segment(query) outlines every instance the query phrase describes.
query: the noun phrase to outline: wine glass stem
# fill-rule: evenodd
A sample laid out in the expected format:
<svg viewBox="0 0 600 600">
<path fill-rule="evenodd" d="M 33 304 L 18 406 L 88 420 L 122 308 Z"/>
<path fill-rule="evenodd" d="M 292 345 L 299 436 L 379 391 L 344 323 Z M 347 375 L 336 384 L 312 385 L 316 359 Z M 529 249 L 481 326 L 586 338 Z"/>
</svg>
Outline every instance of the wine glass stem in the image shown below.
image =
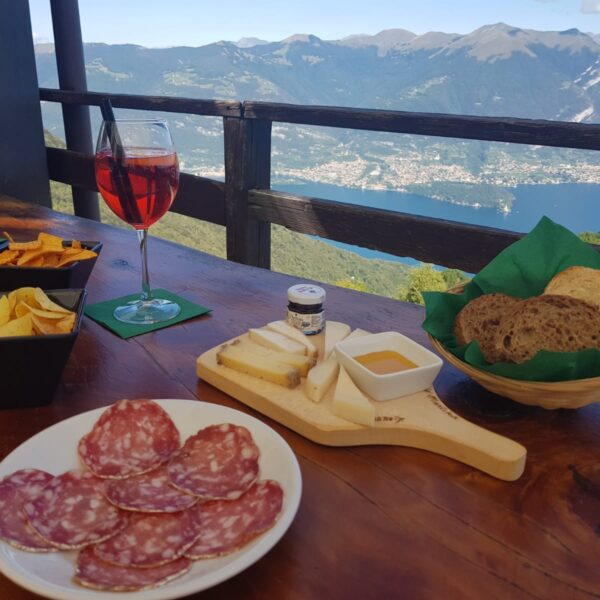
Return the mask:
<svg viewBox="0 0 600 600">
<path fill-rule="evenodd" d="M 148 266 L 147 253 L 148 230 L 146 229 L 137 230 L 137 233 L 140 247 L 142 270 L 142 293 L 141 300 L 152 300 L 152 295 L 150 287 Z"/>
</svg>

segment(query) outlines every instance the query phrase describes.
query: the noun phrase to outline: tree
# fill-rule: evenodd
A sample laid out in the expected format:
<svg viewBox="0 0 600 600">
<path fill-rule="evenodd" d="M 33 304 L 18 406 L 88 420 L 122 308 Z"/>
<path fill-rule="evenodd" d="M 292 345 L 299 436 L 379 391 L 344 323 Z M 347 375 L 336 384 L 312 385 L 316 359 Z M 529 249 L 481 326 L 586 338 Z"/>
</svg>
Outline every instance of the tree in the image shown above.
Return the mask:
<svg viewBox="0 0 600 600">
<path fill-rule="evenodd" d="M 470 278 L 463 272 L 457 269 L 446 269 L 441 273 L 446 283 L 448 289 L 450 289 L 461 283 L 468 281 Z"/>
<path fill-rule="evenodd" d="M 592 232 L 583 232 L 585 233 L 581 233 L 579 237 L 585 242 L 595 244 L 600 244 L 600 233 Z"/>
<path fill-rule="evenodd" d="M 365 283 L 361 280 L 354 277 L 348 277 L 342 279 L 335 282 L 335 285 L 349 289 L 365 292 L 369 291 Z"/>
<path fill-rule="evenodd" d="M 422 266 L 412 269 L 409 276 L 409 280 L 407 288 L 403 289 L 398 292 L 397 299 L 415 303 L 424 304 L 422 292 L 427 291 L 445 291 L 447 288 L 447 284 L 442 273 L 434 269 L 432 264 L 423 264 Z"/>
</svg>

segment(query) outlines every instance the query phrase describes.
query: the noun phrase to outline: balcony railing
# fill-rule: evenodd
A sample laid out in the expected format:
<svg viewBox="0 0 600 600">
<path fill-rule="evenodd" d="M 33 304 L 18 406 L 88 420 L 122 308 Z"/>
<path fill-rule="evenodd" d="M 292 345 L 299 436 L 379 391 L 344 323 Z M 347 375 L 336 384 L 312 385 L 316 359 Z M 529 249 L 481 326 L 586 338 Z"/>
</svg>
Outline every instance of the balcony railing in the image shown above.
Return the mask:
<svg viewBox="0 0 600 600">
<path fill-rule="evenodd" d="M 172 208 L 177 213 L 226 226 L 227 256 L 230 260 L 266 268 L 270 267 L 270 223 L 276 223 L 295 231 L 384 252 L 472 272 L 476 272 L 507 246 L 522 236 L 518 233 L 280 192 L 270 189 L 271 153 L 271 127 L 273 122 L 313 125 L 405 134 L 413 134 L 591 150 L 600 150 L 600 125 L 524 119 L 485 117 L 251 102 L 224 101 L 40 89 L 40 100 L 78 105 L 100 105 L 103 98 L 110 98 L 114 107 L 222 117 L 224 126 L 225 183 L 183 173 L 178 194 Z M 96 190 L 93 156 L 55 148 L 47 148 L 50 179 L 88 190 Z"/>
</svg>

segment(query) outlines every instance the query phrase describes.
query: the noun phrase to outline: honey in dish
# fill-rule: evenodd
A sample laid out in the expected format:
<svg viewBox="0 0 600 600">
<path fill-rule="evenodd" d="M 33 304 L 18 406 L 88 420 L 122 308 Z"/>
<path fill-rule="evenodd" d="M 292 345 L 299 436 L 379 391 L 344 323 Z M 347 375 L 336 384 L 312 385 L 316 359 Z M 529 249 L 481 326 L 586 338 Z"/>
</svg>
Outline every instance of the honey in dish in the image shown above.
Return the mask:
<svg viewBox="0 0 600 600">
<path fill-rule="evenodd" d="M 352 357 L 357 361 L 375 374 L 383 375 L 395 373 L 417 367 L 417 365 L 396 351 L 390 350 L 383 350 Z"/>
</svg>

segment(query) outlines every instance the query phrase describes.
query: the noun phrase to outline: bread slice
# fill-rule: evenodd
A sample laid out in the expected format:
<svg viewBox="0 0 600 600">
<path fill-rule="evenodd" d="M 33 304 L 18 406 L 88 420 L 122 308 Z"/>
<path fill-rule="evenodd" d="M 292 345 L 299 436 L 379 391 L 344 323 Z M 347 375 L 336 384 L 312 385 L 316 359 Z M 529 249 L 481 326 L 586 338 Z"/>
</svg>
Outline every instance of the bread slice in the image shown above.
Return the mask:
<svg viewBox="0 0 600 600">
<path fill-rule="evenodd" d="M 571 296 L 583 300 L 600 308 L 600 270 L 581 266 L 574 266 L 566 269 L 557 274 L 547 285 L 544 293 Z"/>
<path fill-rule="evenodd" d="M 480 296 L 470 301 L 457 315 L 454 325 L 454 334 L 460 344 L 465 344 L 474 340 L 478 342 L 485 359 L 491 363 L 496 362 L 495 349 L 496 331 L 502 317 L 513 310 L 522 300 L 500 293 L 494 293 Z"/>
<path fill-rule="evenodd" d="M 542 349 L 558 352 L 573 352 L 589 348 L 600 348 L 600 309 L 580 299 L 559 295 L 541 295 L 524 300 L 512 311 L 502 318 L 496 333 L 496 355 L 505 362 L 522 363 L 532 358 Z"/>
</svg>

